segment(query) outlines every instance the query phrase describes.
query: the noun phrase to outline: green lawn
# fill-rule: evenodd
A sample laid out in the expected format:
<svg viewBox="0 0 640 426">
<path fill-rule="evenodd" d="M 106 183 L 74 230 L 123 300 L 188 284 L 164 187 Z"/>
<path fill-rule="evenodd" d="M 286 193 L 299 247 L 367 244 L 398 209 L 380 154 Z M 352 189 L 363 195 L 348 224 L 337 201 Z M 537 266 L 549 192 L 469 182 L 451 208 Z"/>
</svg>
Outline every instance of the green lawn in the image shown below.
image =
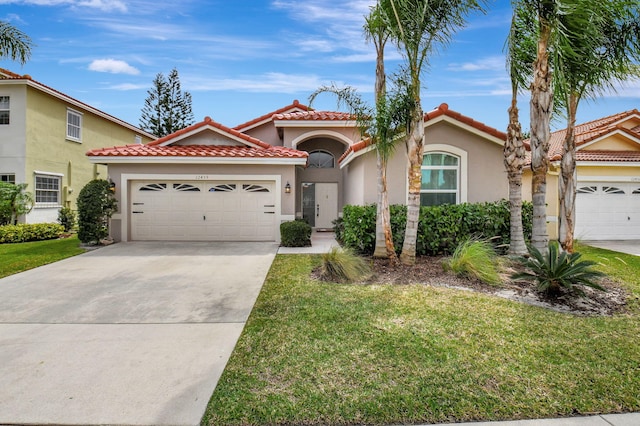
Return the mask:
<svg viewBox="0 0 640 426">
<path fill-rule="evenodd" d="M 79 239 L 75 236 L 70 238 L 53 240 L 11 244 L 0 244 L 0 278 L 40 266 L 46 264 L 58 261 L 84 252 L 85 250 L 79 247 Z"/>
<path fill-rule="evenodd" d="M 278 255 L 245 329 L 207 408 L 203 425 L 256 425 L 397 424 L 533 418 L 632 411 L 640 411 L 640 258 L 581 246 L 585 257 L 602 262 L 602 269 L 623 280 L 633 299 L 628 313 L 612 317 L 580 317 L 562 314 L 482 294 L 430 286 L 340 285 L 323 283 L 309 279 L 310 270 L 319 263 L 319 256 Z"/>
</svg>

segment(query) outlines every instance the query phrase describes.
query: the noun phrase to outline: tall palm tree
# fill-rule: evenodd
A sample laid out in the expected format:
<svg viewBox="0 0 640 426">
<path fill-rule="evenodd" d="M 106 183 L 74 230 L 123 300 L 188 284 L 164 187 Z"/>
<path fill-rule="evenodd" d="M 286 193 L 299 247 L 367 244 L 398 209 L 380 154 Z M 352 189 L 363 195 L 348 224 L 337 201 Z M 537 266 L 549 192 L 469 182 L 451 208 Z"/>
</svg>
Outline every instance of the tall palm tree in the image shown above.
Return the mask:
<svg viewBox="0 0 640 426">
<path fill-rule="evenodd" d="M 527 249 L 524 234 L 522 218 L 522 175 L 525 161 L 526 151 L 524 147 L 517 100 L 520 87 L 524 87 L 526 83 L 520 79 L 526 72 L 519 71 L 519 67 L 525 67 L 529 60 L 526 56 L 528 51 L 522 44 L 522 33 L 526 31 L 527 24 L 518 14 L 514 12 L 507 47 L 507 63 L 511 81 L 512 91 L 511 105 L 508 109 L 509 121 L 507 128 L 507 138 L 503 149 L 504 163 L 507 173 L 509 185 L 510 225 L 510 240 L 509 253 L 513 255 L 523 255 L 527 253 Z M 516 44 L 517 39 L 521 44 Z"/>
<path fill-rule="evenodd" d="M 604 91 L 615 88 L 615 83 L 623 81 L 632 76 L 638 76 L 640 71 L 637 65 L 640 58 L 640 23 L 637 16 L 638 10 L 637 3 L 626 0 L 611 0 L 604 2 L 597 0 L 568 1 L 572 13 L 561 16 L 561 22 L 569 35 L 566 40 L 562 56 L 555 65 L 557 99 L 566 111 L 567 124 L 563 147 L 559 185 L 559 240 L 564 250 L 573 253 L 575 221 L 575 204 L 577 180 L 576 160 L 575 123 L 579 104 L 582 98 L 597 98 Z"/>
<path fill-rule="evenodd" d="M 22 64 L 26 63 L 30 57 L 33 44 L 29 36 L 7 22 L 0 21 L 0 58 L 8 58 L 15 61 L 16 60 Z"/>
<path fill-rule="evenodd" d="M 416 256 L 417 235 L 420 207 L 420 193 L 422 181 L 421 169 L 423 158 L 424 130 L 424 119 L 421 104 L 421 77 L 429 61 L 429 56 L 436 49 L 447 45 L 457 30 L 465 25 L 467 15 L 473 11 L 483 11 L 483 0 L 380 0 L 381 14 L 391 34 L 392 39 L 397 43 L 405 58 L 405 67 L 408 74 L 409 90 L 413 106 L 407 131 L 406 145 L 408 157 L 408 190 L 407 217 L 404 242 L 400 259 L 403 264 L 414 264 Z"/>
<path fill-rule="evenodd" d="M 387 181 L 387 164 L 395 149 L 395 138 L 383 137 L 377 137 L 375 143 L 377 159 L 377 199 L 376 236 L 374 257 L 388 258 L 395 262 L 397 258 L 391 228 Z M 389 38 L 389 32 L 382 19 L 380 8 L 377 5 L 371 9 L 370 15 L 365 18 L 364 32 L 367 40 L 373 42 L 376 52 L 375 102 L 377 111 L 382 110 L 386 104 L 386 77 L 384 59 L 384 50 Z"/>
</svg>

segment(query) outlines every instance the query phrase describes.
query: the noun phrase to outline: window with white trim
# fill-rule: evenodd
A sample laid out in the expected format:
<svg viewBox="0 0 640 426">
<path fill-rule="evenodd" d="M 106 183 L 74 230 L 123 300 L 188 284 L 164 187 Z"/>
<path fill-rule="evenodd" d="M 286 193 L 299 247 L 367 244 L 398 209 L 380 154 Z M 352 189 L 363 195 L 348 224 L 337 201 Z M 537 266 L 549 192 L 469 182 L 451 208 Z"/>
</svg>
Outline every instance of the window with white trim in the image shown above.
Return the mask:
<svg viewBox="0 0 640 426">
<path fill-rule="evenodd" d="M 67 112 L 67 138 L 74 141 L 80 142 L 82 137 L 82 114 L 74 110 L 68 109 Z"/>
<path fill-rule="evenodd" d="M 56 206 L 60 205 L 61 187 L 61 176 L 39 174 L 35 174 L 35 200 L 36 206 Z"/>
<path fill-rule="evenodd" d="M 421 206 L 430 206 L 446 204 L 455 204 L 459 203 L 460 197 L 460 157 L 444 152 L 432 152 L 423 155 L 422 172 L 422 178 L 420 200 Z"/>
<path fill-rule="evenodd" d="M 0 174 L 0 182 L 7 183 L 15 184 L 15 174 L 11 173 L 2 173 L 4 174 Z"/>
<path fill-rule="evenodd" d="M 0 96 L 0 125 L 9 125 L 10 123 L 10 97 L 8 96 Z"/>
<path fill-rule="evenodd" d="M 314 150 L 309 153 L 308 162 L 308 168 L 335 168 L 335 158 L 333 154 L 328 151 L 324 150 Z"/>
</svg>

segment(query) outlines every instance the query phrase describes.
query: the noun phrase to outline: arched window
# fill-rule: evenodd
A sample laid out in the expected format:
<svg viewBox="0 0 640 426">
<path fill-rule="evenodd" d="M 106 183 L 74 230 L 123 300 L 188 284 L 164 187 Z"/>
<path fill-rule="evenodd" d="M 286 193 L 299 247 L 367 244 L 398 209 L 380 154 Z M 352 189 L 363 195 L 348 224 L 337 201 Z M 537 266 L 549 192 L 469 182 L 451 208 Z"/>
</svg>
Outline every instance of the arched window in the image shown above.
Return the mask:
<svg viewBox="0 0 640 426">
<path fill-rule="evenodd" d="M 422 164 L 421 205 L 425 206 L 429 206 L 445 204 L 456 204 L 460 202 L 460 157 L 444 152 L 431 152 L 424 155 Z"/>
<path fill-rule="evenodd" d="M 309 168 L 335 168 L 335 157 L 330 152 L 323 150 L 314 150 L 309 153 Z"/>
</svg>

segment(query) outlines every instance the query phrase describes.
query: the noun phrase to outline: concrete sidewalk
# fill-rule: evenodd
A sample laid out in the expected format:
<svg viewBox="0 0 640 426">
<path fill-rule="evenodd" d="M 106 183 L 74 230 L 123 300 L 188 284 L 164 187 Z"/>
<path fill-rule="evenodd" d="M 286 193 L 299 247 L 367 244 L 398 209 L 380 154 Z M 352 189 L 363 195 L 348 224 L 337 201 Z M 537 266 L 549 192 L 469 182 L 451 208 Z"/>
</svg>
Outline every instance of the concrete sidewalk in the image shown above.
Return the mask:
<svg viewBox="0 0 640 426">
<path fill-rule="evenodd" d="M 313 230 L 311 238 L 312 245 L 309 247 L 278 247 L 278 254 L 320 254 L 329 252 L 334 247 L 339 247 L 339 245 L 335 239 L 335 234 L 332 232 L 320 232 Z"/>
<path fill-rule="evenodd" d="M 453 423 L 449 424 L 438 424 L 438 426 L 640 426 L 640 413 L 627 413 L 625 414 L 614 414 L 593 416 L 546 419 L 488 422 Z"/>
<path fill-rule="evenodd" d="M 640 240 L 618 240 L 616 241 L 581 241 L 581 243 L 591 246 L 618 252 L 640 256 Z"/>
</svg>

